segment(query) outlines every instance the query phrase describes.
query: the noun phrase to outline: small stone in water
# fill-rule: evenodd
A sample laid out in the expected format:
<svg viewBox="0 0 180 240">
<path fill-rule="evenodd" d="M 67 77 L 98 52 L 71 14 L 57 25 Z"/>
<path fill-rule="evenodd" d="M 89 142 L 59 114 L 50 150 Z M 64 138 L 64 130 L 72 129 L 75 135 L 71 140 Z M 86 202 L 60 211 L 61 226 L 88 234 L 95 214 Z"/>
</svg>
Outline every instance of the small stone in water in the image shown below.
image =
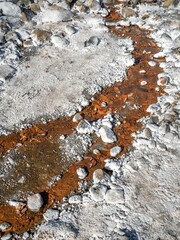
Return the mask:
<svg viewBox="0 0 180 240">
<path fill-rule="evenodd" d="M 147 85 L 147 81 L 141 81 L 140 85 L 142 86 Z"/>
<path fill-rule="evenodd" d="M 4 222 L 0 224 L 0 231 L 5 231 L 9 229 L 10 227 L 11 229 L 11 224 L 7 222 Z"/>
<path fill-rule="evenodd" d="M 110 128 L 106 126 L 102 126 L 99 131 L 99 133 L 101 137 L 103 142 L 108 143 L 112 143 L 116 141 L 117 139 L 114 133 Z"/>
<path fill-rule="evenodd" d="M 38 194 L 35 194 L 31 196 L 29 196 L 27 200 L 27 204 L 28 208 L 32 211 L 39 211 L 40 209 L 43 205 L 44 204 L 43 199 L 41 195 L 42 194 L 36 193 Z"/>
<path fill-rule="evenodd" d="M 84 179 L 88 174 L 87 170 L 84 168 L 78 168 L 76 171 L 79 178 L 80 179 Z"/>
<path fill-rule="evenodd" d="M 148 64 L 153 67 L 154 66 L 156 66 L 156 62 L 154 61 L 149 61 Z"/>
<path fill-rule="evenodd" d="M 82 115 L 78 113 L 76 114 L 75 114 L 72 120 L 73 122 L 77 122 L 81 120 L 82 120 Z"/>
<path fill-rule="evenodd" d="M 90 123 L 86 120 L 81 120 L 78 125 L 77 128 L 77 132 L 82 134 L 85 133 L 90 133 L 88 134 L 92 133 L 92 127 Z"/>
<path fill-rule="evenodd" d="M 122 150 L 122 148 L 118 146 L 116 146 L 110 149 L 110 154 L 112 157 L 116 157 Z"/>
<path fill-rule="evenodd" d="M 107 105 L 107 103 L 106 102 L 102 102 L 101 105 L 102 107 L 106 107 Z"/>
</svg>

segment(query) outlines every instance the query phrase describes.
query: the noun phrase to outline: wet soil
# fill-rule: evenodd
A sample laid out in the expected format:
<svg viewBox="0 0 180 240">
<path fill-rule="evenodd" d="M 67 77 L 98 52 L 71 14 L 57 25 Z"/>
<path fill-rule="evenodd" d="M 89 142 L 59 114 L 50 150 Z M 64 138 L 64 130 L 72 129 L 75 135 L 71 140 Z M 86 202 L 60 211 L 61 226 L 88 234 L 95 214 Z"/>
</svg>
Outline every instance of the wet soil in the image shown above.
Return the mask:
<svg viewBox="0 0 180 240">
<path fill-rule="evenodd" d="M 119 27 L 121 28 L 110 27 L 110 31 L 117 36 L 126 38 L 129 37 L 133 39 L 134 49 L 132 53 L 136 63 L 127 70 L 127 75 L 122 83 L 117 83 L 103 90 L 101 94 L 95 95 L 92 103 L 80 112 L 84 118 L 91 122 L 100 118 L 109 113 L 117 115 L 121 124 L 113 129 L 119 140 L 114 144 L 103 144 L 100 138 L 94 138 L 93 144 L 84 160 L 75 163 L 62 161 L 59 145 L 59 139 L 60 135 L 68 135 L 72 133 L 78 123 L 73 123 L 72 118 L 61 118 L 46 124 L 35 124 L 32 128 L 26 129 L 4 136 L 0 136 L 0 162 L 4 165 L 4 161 L 8 159 L 8 154 L 14 157 L 13 161 L 17 163 L 14 168 L 7 177 L 0 178 L 1 201 L 0 208 L 0 222 L 6 221 L 12 224 L 12 228 L 7 231 L 22 233 L 31 228 L 42 220 L 42 215 L 44 211 L 54 203 L 62 200 L 63 197 L 69 195 L 72 190 L 78 189 L 78 178 L 75 170 L 80 166 L 88 168 L 89 174 L 86 180 L 91 178 L 95 169 L 99 168 L 103 168 L 104 164 L 103 160 L 109 157 L 110 148 L 116 145 L 122 146 L 123 150 L 118 157 L 128 151 L 132 141 L 132 133 L 140 129 L 141 125 L 138 120 L 147 115 L 146 109 L 151 104 L 157 102 L 157 96 L 161 93 L 154 90 L 157 86 L 157 76 L 162 70 L 159 66 L 158 59 L 154 60 L 153 55 L 160 51 L 153 39 L 149 38 L 150 32 L 134 25 L 129 27 Z M 17 209 L 8 205 L 4 200 L 14 197 L 18 199 L 25 199 L 27 195 L 33 192 L 39 192 L 46 197 L 46 203 L 41 211 L 35 213 L 28 210 L 26 206 Z M 50 187 L 49 184 L 53 177 L 62 174 L 62 178 Z M 93 147 L 100 149 L 100 155 L 93 155 L 92 151 Z M 157 62 L 156 66 L 152 67 L 147 62 L 153 60 Z M 111 19 L 118 19 L 117 12 L 114 16 L 112 10 Z M 101 106 L 101 102 L 107 102 L 106 108 Z M 17 181 L 25 175 L 25 181 Z M 141 85 L 141 81 L 146 81 L 147 85 Z M 139 72 L 144 69 L 144 72 Z"/>
</svg>

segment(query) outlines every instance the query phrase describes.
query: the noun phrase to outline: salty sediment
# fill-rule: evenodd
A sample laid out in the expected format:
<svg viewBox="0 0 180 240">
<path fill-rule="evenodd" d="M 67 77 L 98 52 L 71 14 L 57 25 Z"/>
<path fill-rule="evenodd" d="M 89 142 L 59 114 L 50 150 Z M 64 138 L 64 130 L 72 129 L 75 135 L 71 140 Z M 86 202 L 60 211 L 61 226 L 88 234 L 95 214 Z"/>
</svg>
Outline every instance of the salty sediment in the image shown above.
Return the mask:
<svg viewBox="0 0 180 240">
<path fill-rule="evenodd" d="M 134 135 L 133 149 L 124 155 L 118 156 L 121 152 L 121 147 L 116 145 L 117 138 L 114 128 L 120 124 L 110 113 L 92 122 L 85 119 L 80 115 L 75 115 L 73 120 L 78 123 L 74 133 L 67 136 L 60 136 L 59 143 L 64 155 L 70 159 L 74 156 L 79 160 L 83 158 L 92 142 L 95 134 L 105 143 L 115 143 L 111 149 L 109 158 L 104 159 L 105 165 L 103 170 L 97 169 L 93 175 L 93 180 L 88 182 L 86 178 L 88 172 L 86 168 L 79 167 L 76 172 L 79 177 L 79 191 L 68 198 L 64 198 L 63 203 L 56 205 L 44 213 L 44 222 L 34 230 L 24 233 L 23 239 L 78 239 L 150 239 L 154 240 L 159 238 L 171 240 L 179 239 L 178 212 L 179 201 L 178 196 L 178 175 L 180 166 L 178 160 L 180 143 L 179 138 L 179 83 L 178 70 L 179 62 L 178 41 L 179 33 L 177 26 L 176 16 L 179 8 L 173 6 L 167 9 L 152 5 L 138 5 L 133 9 L 121 10 L 125 7 L 118 3 L 116 7 L 116 13 L 124 15 L 124 20 L 111 22 L 117 29 L 134 24 L 152 30 L 152 36 L 157 42 L 161 48 L 161 52 L 155 55 L 153 60 L 149 62 L 149 66 L 153 68 L 160 57 L 165 57 L 166 61 L 159 64 L 164 69 L 164 73 L 157 76 L 157 92 L 163 88 L 164 94 L 158 97 L 158 102 L 149 106 L 147 110 L 151 115 L 140 120 L 144 127 Z M 92 56 L 83 70 L 87 73 L 87 66 L 91 62 L 94 69 L 99 68 L 106 73 L 100 81 L 101 71 L 96 72 L 95 84 L 92 91 L 92 82 L 85 81 L 85 86 L 76 93 L 77 97 L 85 90 L 87 95 L 100 91 L 101 87 L 111 84 L 116 80 L 116 72 L 119 81 L 124 76 L 126 67 L 134 62 L 130 53 L 133 49 L 132 40 L 123 40 L 110 36 L 106 29 L 96 30 L 98 37 L 92 37 L 95 26 L 92 22 L 92 14 L 106 15 L 105 8 L 99 7 L 98 3 L 92 8 L 86 30 L 88 34 L 84 33 L 83 46 L 76 45 L 80 36 L 74 39 L 63 35 L 56 35 L 59 30 L 58 25 L 56 34 L 49 33 L 49 29 L 59 21 L 66 26 L 66 21 L 78 21 L 82 22 L 81 29 L 84 25 L 81 15 L 79 20 L 75 18 L 76 13 L 69 9 L 68 4 L 62 8 L 61 4 L 55 7 L 42 6 L 42 10 L 33 19 L 42 27 L 44 32 L 39 32 L 45 35 L 39 43 L 37 36 L 38 31 L 33 32 L 32 45 L 36 47 L 35 56 L 30 56 L 29 60 L 18 67 L 14 79 L 15 86 L 10 80 L 4 93 L 13 86 L 21 90 L 22 79 L 16 77 L 21 75 L 26 67 L 27 77 L 27 87 L 31 86 L 28 69 L 29 63 L 35 69 L 40 70 L 34 75 L 38 74 L 37 80 L 41 79 L 41 74 L 45 69 L 40 65 L 44 62 L 39 60 L 39 56 L 45 55 L 48 64 L 52 61 L 47 59 L 52 58 L 63 61 L 56 54 L 62 51 L 66 56 L 62 67 L 70 65 L 68 53 L 77 59 L 77 55 L 71 52 L 75 50 L 85 52 L 77 65 L 72 61 L 74 65 L 74 71 L 81 66 L 83 57 L 90 52 Z M 9 121 L 1 120 L 4 125 L 2 129 L 12 129 L 15 125 L 19 125 L 23 119 L 20 113 L 13 119 L 10 114 L 12 105 L 10 100 L 8 111 L 3 114 L 6 118 L 10 116 Z M 69 103 L 65 104 L 68 115 L 89 103 L 85 97 L 79 104 L 79 98 L 74 97 L 75 103 L 69 108 Z M 38 107 L 33 116 L 25 115 L 33 112 L 28 110 L 23 112 L 26 119 L 34 119 L 42 114 Z M 33 99 L 44 96 L 39 92 L 31 98 L 30 94 L 26 94 L 34 109 L 33 104 L 38 103 Z M 66 32 L 70 35 L 75 36 L 80 30 L 71 26 Z M 97 59 L 95 53 L 100 51 L 103 62 L 99 61 L 100 66 L 95 64 Z M 39 194 L 39 202 L 32 202 L 39 205 L 32 209 L 38 210 L 44 205 Z M 47 76 L 50 80 L 56 65 L 55 61 L 53 66 L 48 65 L 51 69 Z M 76 88 L 80 85 L 74 81 L 81 76 L 70 73 Z M 116 49 L 120 40 L 121 56 L 115 56 L 119 54 Z M 109 53 L 113 58 L 113 63 L 108 65 L 105 56 L 109 62 Z M 53 103 L 49 111 L 47 115 L 54 114 Z M 148 81 L 142 81 L 140 86 L 146 86 Z M 94 149 L 94 154 L 99 154 L 99 149 Z M 146 74 L 146 71 L 142 68 L 140 74 Z M 38 68 L 32 63 L 36 59 L 35 64 L 40 64 Z M 91 75 L 92 69 L 89 69 L 89 76 L 92 81 Z M 106 101 L 100 105 L 106 107 Z M 18 106 L 16 99 L 13 106 Z M 57 88 L 63 86 L 58 82 Z M 52 51 L 52 56 L 46 54 Z M 108 66 L 110 72 L 106 75 Z M 63 113 L 59 111 L 56 117 Z M 65 69 L 65 76 L 69 70 Z M 56 79 L 51 81 L 56 84 Z M 67 85 L 62 85 L 69 90 Z M 18 239 L 18 234 L 13 236 Z M 75 6 L 76 12 L 79 6 Z M 54 96 L 58 96 L 56 90 Z M 17 62 L 13 61 L 14 67 Z M 110 50 L 106 49 L 108 44 Z M 104 55 L 104 50 L 108 55 Z M 98 59 L 102 59 L 98 54 Z M 108 40 L 103 43 L 104 39 Z M 118 62 L 121 60 L 122 65 Z M 77 142 L 76 146 L 72 145 Z"/>
<path fill-rule="evenodd" d="M 151 240 L 160 239 L 179 239 L 178 210 L 178 206 L 180 202 L 178 195 L 178 182 L 180 166 L 179 161 L 180 138 L 179 131 L 179 108 L 180 104 L 179 87 L 179 53 L 177 49 L 179 45 L 178 40 L 179 33 L 176 15 L 178 12 L 178 8 L 171 7 L 166 9 L 156 6 L 139 5 L 136 9 L 137 16 L 124 22 L 117 23 L 117 27 L 134 23 L 152 30 L 152 34 L 163 51 L 154 57 L 161 56 L 166 58 L 167 61 L 159 64 L 164 68 L 164 73 L 158 75 L 157 80 L 158 86 L 156 91 L 163 87 L 164 94 L 158 98 L 158 102 L 149 106 L 147 110 L 151 115 L 140 120 L 143 124 L 143 128 L 132 136 L 135 138 L 132 144 L 133 150 L 118 158 L 105 159 L 105 166 L 104 170 L 96 170 L 89 190 L 84 192 L 80 191 L 79 196 L 82 200 L 72 204 L 65 199 L 66 208 L 60 206 L 61 212 L 59 221 L 47 222 L 39 227 L 35 235 L 34 239 L 51 239 L 54 233 L 56 238 L 56 229 L 66 226 L 71 226 L 69 230 L 66 229 L 65 234 L 61 233 L 60 239 L 66 239 L 67 232 L 73 236 L 72 239 L 147 239 Z M 157 19 L 154 24 L 152 28 L 152 23 L 153 19 Z M 168 16 L 174 16 L 173 20 Z M 156 65 L 151 62 L 152 67 Z M 142 19 L 146 16 L 145 20 Z"/>
</svg>

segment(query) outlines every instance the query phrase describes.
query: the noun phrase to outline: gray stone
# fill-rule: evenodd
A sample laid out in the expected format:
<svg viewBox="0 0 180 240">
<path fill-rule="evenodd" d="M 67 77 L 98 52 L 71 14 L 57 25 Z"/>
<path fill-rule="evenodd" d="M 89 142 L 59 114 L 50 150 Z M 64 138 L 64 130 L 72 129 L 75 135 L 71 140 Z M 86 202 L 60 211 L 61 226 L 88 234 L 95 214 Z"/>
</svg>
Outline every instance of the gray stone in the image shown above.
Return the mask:
<svg viewBox="0 0 180 240">
<path fill-rule="evenodd" d="M 99 45 L 100 41 L 100 37 L 99 39 L 97 36 L 93 36 L 88 39 L 90 40 L 85 41 L 85 47 L 91 46 L 95 46 Z"/>
<path fill-rule="evenodd" d="M 41 195 L 42 194 L 37 193 L 33 195 L 28 197 L 27 202 L 27 204 L 28 208 L 32 211 L 39 211 L 43 205 L 44 204 L 43 199 Z"/>
<path fill-rule="evenodd" d="M 112 143 L 116 141 L 117 139 L 114 133 L 110 128 L 106 126 L 102 126 L 99 131 L 99 133 L 101 137 L 103 142 L 108 143 Z"/>
<path fill-rule="evenodd" d="M 43 215 L 44 219 L 47 221 L 51 220 L 55 220 L 59 218 L 59 210 L 55 209 L 47 209 L 47 210 Z"/>
<path fill-rule="evenodd" d="M 116 146 L 110 149 L 110 156 L 115 157 L 122 151 L 122 148 L 118 146 Z"/>
<path fill-rule="evenodd" d="M 87 170 L 84 168 L 78 168 L 76 171 L 78 176 L 80 179 L 84 179 L 88 174 Z"/>
</svg>

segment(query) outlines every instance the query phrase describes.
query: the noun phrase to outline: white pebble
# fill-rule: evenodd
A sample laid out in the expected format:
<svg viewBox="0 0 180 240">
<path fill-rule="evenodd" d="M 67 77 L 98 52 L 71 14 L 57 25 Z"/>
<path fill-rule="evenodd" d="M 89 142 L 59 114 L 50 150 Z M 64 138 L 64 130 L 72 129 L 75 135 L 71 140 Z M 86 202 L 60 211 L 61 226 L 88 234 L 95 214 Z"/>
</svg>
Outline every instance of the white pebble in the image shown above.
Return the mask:
<svg viewBox="0 0 180 240">
<path fill-rule="evenodd" d="M 84 179 L 88 174 L 87 170 L 84 168 L 78 168 L 76 171 L 79 178 L 80 179 Z"/>
<path fill-rule="evenodd" d="M 108 143 L 112 143 L 116 141 L 117 139 L 114 133 L 110 128 L 106 126 L 102 126 L 99 131 L 99 133 L 103 142 Z"/>
<path fill-rule="evenodd" d="M 145 73 L 147 71 L 143 70 L 140 70 L 139 73 Z"/>
<path fill-rule="evenodd" d="M 153 67 L 154 66 L 156 66 L 156 62 L 154 61 L 149 61 L 148 64 Z"/>
<path fill-rule="evenodd" d="M 147 85 L 147 81 L 141 81 L 140 85 L 142 86 Z"/>
<path fill-rule="evenodd" d="M 115 157 L 122 151 L 122 148 L 118 146 L 116 146 L 110 149 L 110 156 Z"/>
<path fill-rule="evenodd" d="M 41 195 L 42 194 L 37 193 L 33 195 L 28 197 L 27 201 L 27 205 L 30 210 L 33 211 L 39 211 L 41 207 L 42 207 L 44 202 L 43 203 L 43 199 Z"/>
</svg>

